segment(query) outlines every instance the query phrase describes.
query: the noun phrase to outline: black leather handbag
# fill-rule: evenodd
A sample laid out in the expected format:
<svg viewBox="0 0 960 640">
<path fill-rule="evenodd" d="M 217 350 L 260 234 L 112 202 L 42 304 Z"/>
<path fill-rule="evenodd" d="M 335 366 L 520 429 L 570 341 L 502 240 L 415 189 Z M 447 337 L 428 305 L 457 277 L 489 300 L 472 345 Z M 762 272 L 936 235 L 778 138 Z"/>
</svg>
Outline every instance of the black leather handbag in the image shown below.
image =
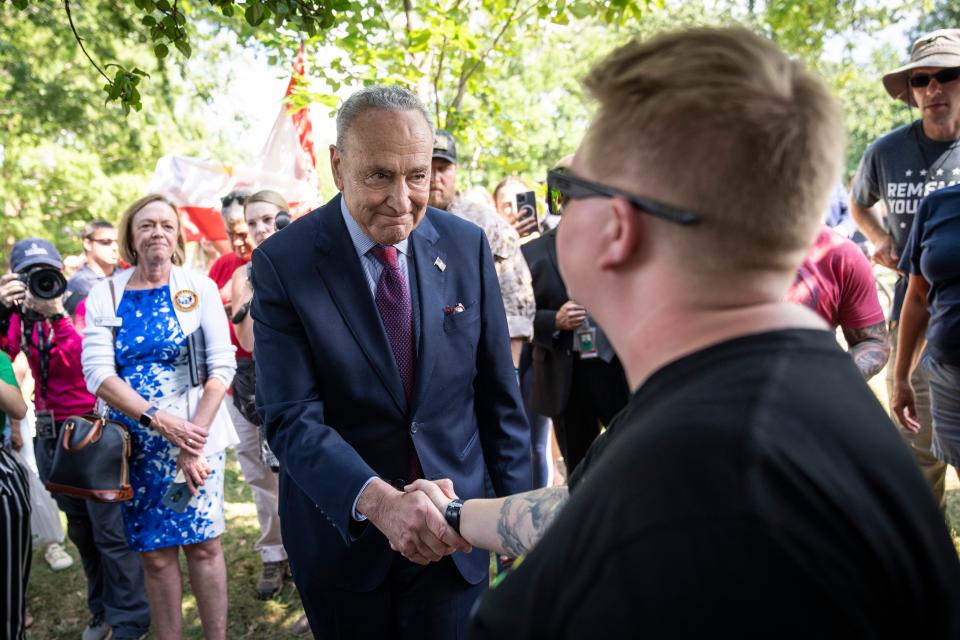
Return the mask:
<svg viewBox="0 0 960 640">
<path fill-rule="evenodd" d="M 63 421 L 46 486 L 49 491 L 109 503 L 129 500 L 134 496 L 129 480 L 129 459 L 131 452 L 130 437 L 126 427 L 120 423 L 106 418 L 105 404 L 102 415 L 90 414 L 70 417 Z M 112 279 L 109 284 L 115 309 L 117 304 Z M 116 328 L 114 328 L 114 344 L 116 341 Z"/>
<path fill-rule="evenodd" d="M 130 435 L 124 425 L 95 414 L 69 417 L 64 421 L 54 454 L 51 470 L 46 485 L 47 489 L 53 492 L 109 503 L 127 501 L 134 496 L 129 480 Z"/>
</svg>

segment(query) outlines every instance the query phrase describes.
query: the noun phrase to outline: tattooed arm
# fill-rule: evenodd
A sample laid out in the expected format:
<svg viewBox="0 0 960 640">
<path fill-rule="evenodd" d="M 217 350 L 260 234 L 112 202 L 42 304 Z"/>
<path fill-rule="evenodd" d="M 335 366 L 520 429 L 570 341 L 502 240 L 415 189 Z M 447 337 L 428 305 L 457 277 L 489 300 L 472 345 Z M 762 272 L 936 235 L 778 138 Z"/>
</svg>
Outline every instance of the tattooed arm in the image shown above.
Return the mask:
<svg viewBox="0 0 960 640">
<path fill-rule="evenodd" d="M 561 486 L 534 490 L 524 493 L 497 499 L 474 499 L 465 501 L 461 511 L 460 535 L 474 546 L 512 557 L 516 557 L 530 551 L 540 539 L 558 514 L 569 496 L 567 486 Z M 407 491 L 420 490 L 426 494 L 442 513 L 451 499 L 435 484 L 425 480 L 418 480 L 406 488 Z"/>
<path fill-rule="evenodd" d="M 867 327 L 852 329 L 843 328 L 843 333 L 848 345 L 848 350 L 864 379 L 868 380 L 879 372 L 889 359 L 890 347 L 885 322 L 881 322 Z"/>
</svg>

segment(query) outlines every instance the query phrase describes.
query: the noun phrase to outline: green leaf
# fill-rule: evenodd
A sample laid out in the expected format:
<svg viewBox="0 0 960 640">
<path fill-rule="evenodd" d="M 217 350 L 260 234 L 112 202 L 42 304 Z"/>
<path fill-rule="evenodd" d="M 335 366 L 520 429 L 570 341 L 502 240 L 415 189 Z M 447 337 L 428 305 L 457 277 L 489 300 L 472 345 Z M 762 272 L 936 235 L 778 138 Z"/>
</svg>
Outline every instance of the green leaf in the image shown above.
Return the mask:
<svg viewBox="0 0 960 640">
<path fill-rule="evenodd" d="M 12 0 L 12 3 L 17 9 L 22 10 L 26 9 L 28 5 L 28 0 Z"/>
<path fill-rule="evenodd" d="M 167 46 L 163 43 L 159 43 L 154 46 L 154 52 L 158 59 L 162 59 L 167 56 L 169 51 Z"/>
<path fill-rule="evenodd" d="M 174 42 L 175 46 L 182 55 L 188 58 L 192 56 L 192 49 L 189 43 L 182 39 Z"/>
<path fill-rule="evenodd" d="M 593 10 L 591 6 L 585 2 L 576 2 L 571 5 L 568 8 L 571 14 L 575 17 L 582 20 L 593 14 Z M 616 5 L 619 0 L 613 0 L 612 4 Z"/>
<path fill-rule="evenodd" d="M 263 14 L 263 9 L 261 5 L 257 3 L 252 3 L 247 6 L 244 13 L 247 23 L 252 26 L 257 26 L 262 22 Z"/>
<path fill-rule="evenodd" d="M 146 15 L 141 18 L 142 24 L 148 27 L 154 27 L 157 23 L 156 19 L 150 15 Z"/>
</svg>

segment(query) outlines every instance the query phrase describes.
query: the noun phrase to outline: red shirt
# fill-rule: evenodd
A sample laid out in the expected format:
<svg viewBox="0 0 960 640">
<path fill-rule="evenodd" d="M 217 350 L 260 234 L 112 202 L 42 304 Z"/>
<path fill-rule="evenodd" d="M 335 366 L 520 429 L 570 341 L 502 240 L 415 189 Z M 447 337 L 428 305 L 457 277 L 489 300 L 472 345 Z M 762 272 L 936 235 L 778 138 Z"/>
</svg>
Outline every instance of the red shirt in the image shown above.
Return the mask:
<svg viewBox="0 0 960 640">
<path fill-rule="evenodd" d="M 245 259 L 238 257 L 235 253 L 231 252 L 221 256 L 214 262 L 209 271 L 208 275 L 217 285 L 219 290 L 230 282 L 233 275 L 236 270 L 247 263 L 250 259 Z M 230 335 L 232 344 L 237 348 L 236 358 L 252 358 L 252 354 L 241 347 L 237 339 L 232 321 L 229 321 L 229 327 Z"/>
<path fill-rule="evenodd" d="M 54 412 L 54 419 L 58 421 L 74 415 L 89 413 L 94 409 L 96 398 L 87 391 L 81 364 L 82 338 L 68 316 L 52 323 L 45 321 L 34 324 L 33 336 L 26 355 L 35 383 L 35 403 L 38 411 L 48 410 Z M 36 346 L 38 341 L 38 331 L 41 326 L 46 331 L 53 333 L 45 395 L 41 397 L 40 354 Z M 0 337 L 0 346 L 13 359 L 21 352 L 21 316 L 15 313 L 11 317 L 7 335 Z M 84 312 L 78 308 L 78 314 Z"/>
<path fill-rule="evenodd" d="M 802 304 L 813 310 L 834 328 L 838 326 L 847 329 L 864 328 L 884 321 L 885 317 L 878 297 L 871 265 L 857 245 L 824 225 L 798 270 L 797 278 L 787 294 L 786 300 Z"/>
</svg>

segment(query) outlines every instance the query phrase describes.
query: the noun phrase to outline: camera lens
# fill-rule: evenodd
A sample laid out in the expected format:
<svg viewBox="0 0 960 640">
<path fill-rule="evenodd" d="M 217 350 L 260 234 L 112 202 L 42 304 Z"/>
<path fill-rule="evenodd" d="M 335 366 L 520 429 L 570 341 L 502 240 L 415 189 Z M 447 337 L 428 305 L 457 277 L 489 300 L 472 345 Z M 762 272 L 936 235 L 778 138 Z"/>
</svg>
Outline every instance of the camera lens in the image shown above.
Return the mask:
<svg viewBox="0 0 960 640">
<path fill-rule="evenodd" d="M 40 268 L 30 273 L 28 283 L 28 287 L 32 295 L 39 299 L 51 299 L 59 297 L 65 292 L 67 284 L 66 280 L 62 273 L 58 270 L 53 268 Z"/>
</svg>

